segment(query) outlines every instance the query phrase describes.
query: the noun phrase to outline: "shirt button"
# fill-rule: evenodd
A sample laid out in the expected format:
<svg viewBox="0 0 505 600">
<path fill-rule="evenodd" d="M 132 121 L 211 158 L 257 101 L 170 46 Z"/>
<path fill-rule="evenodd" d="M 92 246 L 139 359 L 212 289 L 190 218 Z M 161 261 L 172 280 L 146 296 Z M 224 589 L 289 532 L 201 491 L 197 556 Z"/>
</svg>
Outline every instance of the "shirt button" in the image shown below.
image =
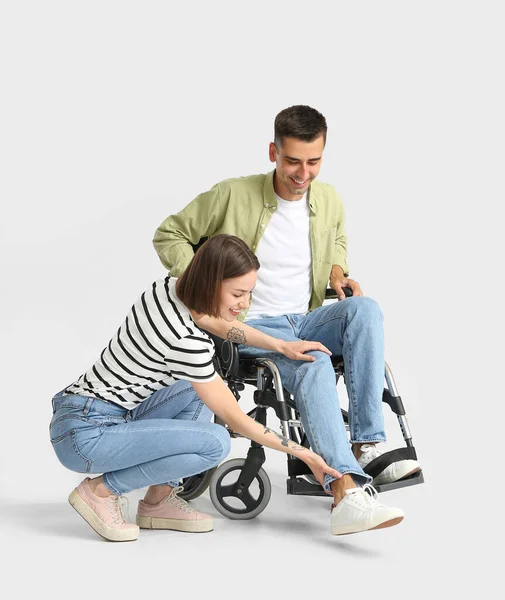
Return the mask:
<svg viewBox="0 0 505 600">
<path fill-rule="evenodd" d="M 265 224 L 261 224 L 261 227 L 264 228 L 265 226 Z"/>
<path fill-rule="evenodd" d="M 265 203 L 265 207 L 269 208 L 268 207 L 270 206 L 269 203 Z"/>
</svg>

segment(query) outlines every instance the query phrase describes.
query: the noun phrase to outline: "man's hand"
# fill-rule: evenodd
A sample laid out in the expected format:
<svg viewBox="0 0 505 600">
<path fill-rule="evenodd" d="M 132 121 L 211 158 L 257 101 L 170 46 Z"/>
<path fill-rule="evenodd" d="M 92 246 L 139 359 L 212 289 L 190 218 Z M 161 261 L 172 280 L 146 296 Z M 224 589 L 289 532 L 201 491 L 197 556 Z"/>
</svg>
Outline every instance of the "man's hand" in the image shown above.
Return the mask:
<svg viewBox="0 0 505 600">
<path fill-rule="evenodd" d="M 300 341 L 285 342 L 282 344 L 281 351 L 286 357 L 293 360 L 314 361 L 316 357 L 304 353 L 315 350 L 321 351 L 331 356 L 331 351 L 319 342 L 313 341 L 304 341 L 300 340 Z"/>
<path fill-rule="evenodd" d="M 330 287 L 336 291 L 339 300 L 343 300 L 346 298 L 345 294 L 342 289 L 344 287 L 349 287 L 352 291 L 354 296 L 364 296 L 360 286 L 358 282 L 346 277 L 340 277 L 336 278 L 330 279 Z"/>
</svg>

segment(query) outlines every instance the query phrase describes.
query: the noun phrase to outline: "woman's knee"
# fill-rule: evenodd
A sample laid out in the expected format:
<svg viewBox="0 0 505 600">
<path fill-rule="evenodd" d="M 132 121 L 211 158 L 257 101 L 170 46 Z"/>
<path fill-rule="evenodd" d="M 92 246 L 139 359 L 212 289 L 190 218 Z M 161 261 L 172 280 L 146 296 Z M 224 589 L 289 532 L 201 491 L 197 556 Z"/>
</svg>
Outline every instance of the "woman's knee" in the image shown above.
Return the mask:
<svg viewBox="0 0 505 600">
<path fill-rule="evenodd" d="M 210 423 L 211 430 L 212 448 L 210 453 L 217 464 L 222 461 L 229 453 L 231 448 L 231 442 L 228 430 L 224 427 L 218 424 Z"/>
</svg>

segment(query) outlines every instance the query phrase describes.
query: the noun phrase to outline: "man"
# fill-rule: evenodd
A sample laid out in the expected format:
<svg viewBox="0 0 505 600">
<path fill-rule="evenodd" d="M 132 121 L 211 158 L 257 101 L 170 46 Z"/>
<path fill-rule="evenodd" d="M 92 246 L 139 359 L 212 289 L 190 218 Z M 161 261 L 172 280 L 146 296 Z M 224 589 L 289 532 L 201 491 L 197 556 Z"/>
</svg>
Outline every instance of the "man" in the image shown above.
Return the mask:
<svg viewBox="0 0 505 600">
<path fill-rule="evenodd" d="M 273 336 L 287 340 L 303 339 L 320 341 L 335 354 L 344 356 L 349 407 L 349 423 L 352 447 L 348 442 L 337 395 L 333 368 L 329 356 L 316 352 L 316 361 L 309 363 L 288 360 L 278 354 L 272 356 L 280 370 L 284 385 L 293 395 L 311 447 L 344 476 L 337 480 L 327 477 L 325 488 L 333 494 L 334 506 L 331 517 L 332 533 L 339 534 L 395 525 L 404 518 L 401 510 L 380 505 L 374 495 L 367 494 L 364 489 L 372 480 L 362 469 L 382 453 L 377 444 L 385 441 L 382 407 L 382 394 L 384 382 L 384 344 L 381 312 L 375 301 L 364 297 L 358 283 L 348 277 L 343 205 L 335 190 L 329 185 L 316 181 L 321 165 L 327 130 L 326 119 L 316 110 L 307 106 L 292 106 L 280 112 L 275 119 L 274 138 L 269 147 L 269 158 L 276 168 L 268 174 L 225 180 L 199 196 L 180 212 L 167 218 L 156 231 L 154 245 L 164 266 L 176 277 L 182 273 L 194 255 L 192 247 L 203 237 L 226 233 L 241 237 L 256 254 L 261 264 L 249 311 L 245 302 L 235 307 L 243 309 L 240 318 L 249 325 Z M 408 476 L 421 469 L 417 461 L 403 460 L 389 466 L 374 479 L 375 483 L 388 483 Z M 328 281 L 342 301 L 322 306 Z M 250 348 L 241 351 L 249 356 L 266 355 Z M 346 299 L 342 287 L 351 287 L 354 296 Z"/>
</svg>

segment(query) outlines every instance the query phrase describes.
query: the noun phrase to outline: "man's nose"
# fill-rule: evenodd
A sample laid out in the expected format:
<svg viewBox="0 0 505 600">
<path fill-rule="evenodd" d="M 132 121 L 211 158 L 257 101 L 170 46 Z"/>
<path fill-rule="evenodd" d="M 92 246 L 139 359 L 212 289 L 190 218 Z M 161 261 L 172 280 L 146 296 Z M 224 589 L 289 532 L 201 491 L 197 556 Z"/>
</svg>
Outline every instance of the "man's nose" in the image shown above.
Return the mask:
<svg viewBox="0 0 505 600">
<path fill-rule="evenodd" d="M 301 165 L 298 170 L 297 172 L 297 176 L 300 181 L 304 181 L 308 179 L 309 173 L 308 167 L 305 165 Z"/>
</svg>

